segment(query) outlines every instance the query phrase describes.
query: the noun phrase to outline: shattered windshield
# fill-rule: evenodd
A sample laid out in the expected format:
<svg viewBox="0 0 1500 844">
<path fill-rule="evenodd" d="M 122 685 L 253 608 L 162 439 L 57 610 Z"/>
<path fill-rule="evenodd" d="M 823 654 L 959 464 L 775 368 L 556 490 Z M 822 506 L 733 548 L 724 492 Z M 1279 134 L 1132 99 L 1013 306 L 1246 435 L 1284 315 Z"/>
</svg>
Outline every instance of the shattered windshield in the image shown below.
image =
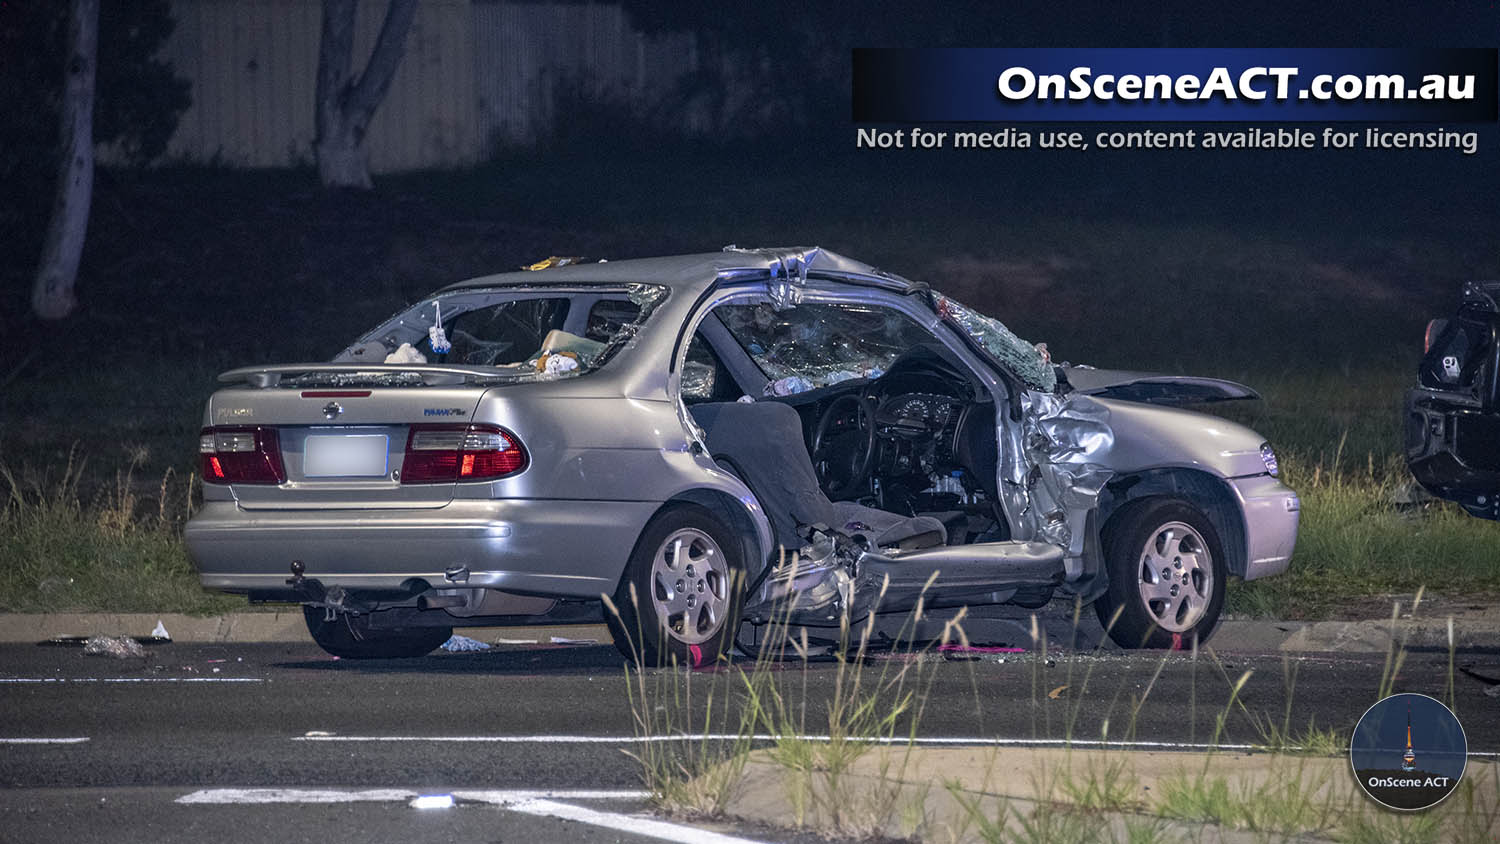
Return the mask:
<svg viewBox="0 0 1500 844">
<path fill-rule="evenodd" d="M 794 308 L 777 312 L 769 304 L 721 305 L 714 312 L 768 380 L 766 395 L 786 396 L 856 378 L 878 378 L 901 353 L 917 344 L 932 342 L 932 336 L 908 317 L 895 310 L 863 304 L 805 302 Z"/>
<path fill-rule="evenodd" d="M 1056 389 L 1057 382 L 1055 370 L 1043 349 L 1024 340 L 1014 334 L 1000 321 L 979 313 L 944 295 L 934 294 L 935 303 L 939 314 L 945 321 L 961 331 L 992 355 L 1030 388 L 1050 393 Z"/>
<path fill-rule="evenodd" d="M 628 345 L 668 293 L 661 285 L 627 284 L 456 290 L 417 304 L 346 348 L 334 361 L 413 365 L 415 369 L 425 364 L 495 368 L 500 375 L 522 380 L 541 380 L 582 375 L 595 370 Z M 412 374 L 392 373 L 393 377 L 413 378 Z"/>
</svg>

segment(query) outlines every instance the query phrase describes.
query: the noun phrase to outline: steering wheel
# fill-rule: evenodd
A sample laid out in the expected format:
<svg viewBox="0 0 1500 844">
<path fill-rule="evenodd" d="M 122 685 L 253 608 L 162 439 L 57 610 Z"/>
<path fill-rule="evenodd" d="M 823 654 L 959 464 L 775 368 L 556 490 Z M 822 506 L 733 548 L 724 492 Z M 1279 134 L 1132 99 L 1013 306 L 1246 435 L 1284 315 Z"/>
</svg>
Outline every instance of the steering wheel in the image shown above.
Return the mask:
<svg viewBox="0 0 1500 844">
<path fill-rule="evenodd" d="M 838 500 L 858 490 L 869 474 L 875 448 L 875 430 L 872 405 L 860 395 L 851 393 L 837 398 L 830 403 L 820 418 L 813 437 L 812 462 L 821 486 L 830 499 Z"/>
</svg>

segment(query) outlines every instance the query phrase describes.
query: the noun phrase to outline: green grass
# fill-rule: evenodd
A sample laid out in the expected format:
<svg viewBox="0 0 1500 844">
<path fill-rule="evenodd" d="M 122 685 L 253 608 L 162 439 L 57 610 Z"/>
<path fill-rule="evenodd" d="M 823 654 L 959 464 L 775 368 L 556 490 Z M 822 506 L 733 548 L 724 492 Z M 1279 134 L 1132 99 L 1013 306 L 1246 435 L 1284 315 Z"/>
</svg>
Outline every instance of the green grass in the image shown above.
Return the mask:
<svg viewBox="0 0 1500 844">
<path fill-rule="evenodd" d="M 1333 790 L 1322 791 L 1321 772 L 1312 775 L 1302 767 L 1291 762 L 1279 774 L 1262 783 L 1233 785 L 1225 778 L 1197 771 L 1168 779 L 1163 783 L 1161 802 L 1153 808 L 1160 816 L 1283 836 L 1320 834 L 1332 828 L 1338 817 L 1338 803 Z"/>
<path fill-rule="evenodd" d="M 0 517 L 0 612 L 92 611 L 217 613 L 242 606 L 242 601 L 204 592 L 186 553 L 180 530 L 190 507 L 192 480 L 163 474 L 152 498 L 142 499 L 133 471 L 139 460 L 117 473 L 113 486 L 100 491 L 88 505 L 80 498 L 79 481 L 85 467 L 72 458 L 52 473 L 23 471 L 20 475 L 0 463 L 0 494 L 6 495 Z"/>
<path fill-rule="evenodd" d="M 1396 492 L 1410 483 L 1403 463 L 1391 454 L 1382 455 L 1378 464 L 1372 455 L 1363 467 L 1353 468 L 1335 454 L 1312 458 L 1290 450 L 1282 461 L 1284 481 L 1297 490 L 1302 501 L 1301 524 L 1291 570 L 1284 575 L 1231 586 L 1226 604 L 1230 611 L 1275 617 L 1320 618 L 1352 599 L 1412 594 L 1424 587 L 1431 593 L 1479 599 L 1500 592 L 1500 571 L 1493 562 L 1500 549 L 1500 525 L 1472 517 L 1445 501 L 1399 507 Z"/>
</svg>

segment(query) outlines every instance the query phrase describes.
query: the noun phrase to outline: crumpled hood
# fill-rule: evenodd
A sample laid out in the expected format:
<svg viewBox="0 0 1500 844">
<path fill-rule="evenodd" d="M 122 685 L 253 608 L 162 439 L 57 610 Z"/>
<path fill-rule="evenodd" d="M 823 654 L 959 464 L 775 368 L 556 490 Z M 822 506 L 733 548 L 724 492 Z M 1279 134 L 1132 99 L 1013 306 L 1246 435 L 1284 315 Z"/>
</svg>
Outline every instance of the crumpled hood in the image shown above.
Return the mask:
<svg viewBox="0 0 1500 844">
<path fill-rule="evenodd" d="M 1180 406 L 1225 401 L 1259 399 L 1259 394 L 1251 388 L 1239 383 L 1220 378 L 1062 366 L 1061 370 L 1075 391 L 1101 398 L 1126 400 L 1168 406 Z"/>
<path fill-rule="evenodd" d="M 1115 442 L 1100 461 L 1119 474 L 1153 468 L 1176 466 L 1198 468 L 1223 477 L 1239 477 L 1266 473 L 1259 448 L 1267 439 L 1246 426 L 1212 415 L 1177 408 L 1095 397 L 1094 401 L 1107 408 Z"/>
</svg>

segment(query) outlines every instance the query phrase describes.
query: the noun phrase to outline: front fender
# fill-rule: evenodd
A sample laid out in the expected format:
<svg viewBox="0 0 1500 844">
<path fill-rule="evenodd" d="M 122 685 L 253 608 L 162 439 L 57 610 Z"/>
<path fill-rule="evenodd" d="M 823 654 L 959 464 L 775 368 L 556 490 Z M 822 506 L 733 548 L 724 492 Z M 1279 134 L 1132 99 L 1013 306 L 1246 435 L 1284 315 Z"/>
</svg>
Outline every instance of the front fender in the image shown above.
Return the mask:
<svg viewBox="0 0 1500 844">
<path fill-rule="evenodd" d="M 1121 475 L 1172 467 L 1197 469 L 1224 479 L 1267 474 L 1260 450 L 1266 439 L 1248 427 L 1216 416 L 1175 408 L 1095 397 L 1095 401 L 1108 407 L 1114 436 L 1114 445 L 1099 462 Z"/>
</svg>

